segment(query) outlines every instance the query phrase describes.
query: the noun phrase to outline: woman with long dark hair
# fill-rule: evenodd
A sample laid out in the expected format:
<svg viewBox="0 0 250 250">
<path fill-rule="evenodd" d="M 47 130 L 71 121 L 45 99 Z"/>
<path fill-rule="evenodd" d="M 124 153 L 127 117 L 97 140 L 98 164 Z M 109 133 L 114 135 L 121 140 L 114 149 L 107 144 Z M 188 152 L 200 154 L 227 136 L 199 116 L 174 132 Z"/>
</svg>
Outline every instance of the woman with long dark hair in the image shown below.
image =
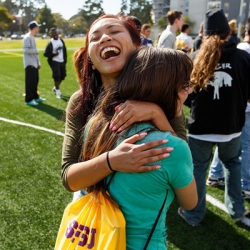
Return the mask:
<svg viewBox="0 0 250 250">
<path fill-rule="evenodd" d="M 82 139 L 83 130 L 88 117 L 93 111 L 100 93 L 105 93 L 105 89 L 113 85 L 119 76 L 125 64 L 129 59 L 131 55 L 140 45 L 140 38 L 132 19 L 128 17 L 111 15 L 104 15 L 97 19 L 91 26 L 86 36 L 86 46 L 78 50 L 75 54 L 74 59 L 76 71 L 81 88 L 81 91 L 76 92 L 71 98 L 68 105 L 66 113 L 66 123 L 62 157 L 62 177 L 64 186 L 70 191 L 76 191 L 90 186 L 95 184 L 110 174 L 110 170 L 107 164 L 105 153 L 85 162 L 81 157 Z M 144 138 L 146 133 L 135 135 L 127 139 L 116 148 L 110 152 L 110 161 L 113 167 L 116 171 L 127 172 L 143 172 L 152 170 L 156 170 L 159 166 L 157 164 L 149 166 L 148 164 L 166 158 L 173 149 L 171 147 L 153 148 L 157 146 L 166 144 L 167 140 L 160 140 L 152 141 L 142 145 L 135 145 L 136 142 Z M 115 107 L 116 111 L 109 127 L 112 131 L 121 131 L 125 129 L 133 123 L 142 120 L 149 120 L 160 129 L 173 131 L 162 109 L 154 103 L 127 100 L 129 101 L 121 103 Z M 181 109 L 177 115 L 170 122 L 174 129 L 179 131 L 177 135 L 185 139 L 185 121 Z"/>
<path fill-rule="evenodd" d="M 168 131 L 161 131 L 148 120 L 135 123 L 121 133 L 110 131 L 109 125 L 115 112 L 115 108 L 119 103 L 124 102 L 128 99 L 136 101 L 153 102 L 163 109 L 167 118 L 172 119 L 182 108 L 183 103 L 192 91 L 192 87 L 189 80 L 192 67 L 192 62 L 186 54 L 180 51 L 148 47 L 141 47 L 134 52 L 114 85 L 106 89 L 106 93 L 100 101 L 86 126 L 83 155 L 83 159 L 87 161 L 104 153 L 109 160 L 109 151 L 118 146 L 127 138 L 139 133 L 148 133 L 147 137 L 137 143 L 142 144 L 155 140 L 163 139 L 168 140 L 168 145 L 175 148 L 170 157 L 157 161 L 160 167 L 158 170 L 145 173 L 132 173 L 118 172 L 113 176 L 108 189 L 111 196 L 110 201 L 119 206 L 125 216 L 126 224 L 126 250 L 132 250 L 143 249 L 167 193 L 167 199 L 147 249 L 167 249 L 166 238 L 166 229 L 165 222 L 168 209 L 176 194 L 179 203 L 186 209 L 191 209 L 196 205 L 197 199 L 196 185 L 193 176 L 193 169 L 191 155 L 188 145 L 185 141 L 173 135 Z M 97 195 L 100 190 L 106 195 L 105 184 L 111 179 L 112 173 L 105 179 L 91 187 L 90 191 Z M 109 168 L 113 168 L 112 161 Z"/>
</svg>

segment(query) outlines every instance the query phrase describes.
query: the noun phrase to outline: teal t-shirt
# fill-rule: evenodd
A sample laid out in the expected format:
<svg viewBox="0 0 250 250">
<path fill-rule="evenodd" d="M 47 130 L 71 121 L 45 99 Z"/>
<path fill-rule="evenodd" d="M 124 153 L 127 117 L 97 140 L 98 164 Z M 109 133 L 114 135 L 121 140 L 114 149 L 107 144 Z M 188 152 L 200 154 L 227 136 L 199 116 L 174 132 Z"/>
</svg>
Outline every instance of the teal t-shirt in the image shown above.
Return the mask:
<svg viewBox="0 0 250 250">
<path fill-rule="evenodd" d="M 173 188 L 182 188 L 190 184 L 193 178 L 193 167 L 191 155 L 188 145 L 185 141 L 177 137 L 173 136 L 168 132 L 162 132 L 158 130 L 152 132 L 148 132 L 148 135 L 142 140 L 137 143 L 139 144 L 155 140 L 169 139 L 168 143 L 159 147 L 164 147 L 168 146 L 174 148 L 169 157 L 157 162 L 147 165 L 159 165 L 162 167 L 158 170 L 142 173 L 131 173 L 117 172 L 113 178 L 108 189 L 112 197 L 115 199 L 123 213 L 126 221 L 126 232 L 127 250 L 134 250 L 143 249 L 144 246 L 165 198 L 167 189 L 169 190 L 166 203 L 147 250 L 162 250 L 167 249 L 166 237 L 167 236 L 165 223 L 168 209 L 175 196 Z M 123 137 L 118 140 L 116 146 L 120 144 L 124 139 L 144 130 L 155 129 L 151 124 L 135 124 L 129 129 Z M 111 178 L 108 175 L 106 182 Z"/>
</svg>

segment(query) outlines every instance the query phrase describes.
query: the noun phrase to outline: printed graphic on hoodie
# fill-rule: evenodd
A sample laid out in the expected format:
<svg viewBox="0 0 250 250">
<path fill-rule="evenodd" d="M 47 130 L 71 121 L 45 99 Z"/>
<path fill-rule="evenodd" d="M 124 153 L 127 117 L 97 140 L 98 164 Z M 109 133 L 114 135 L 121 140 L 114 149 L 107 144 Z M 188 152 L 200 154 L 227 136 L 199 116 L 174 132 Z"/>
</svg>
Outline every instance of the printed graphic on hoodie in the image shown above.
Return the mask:
<svg viewBox="0 0 250 250">
<path fill-rule="evenodd" d="M 219 88 L 223 87 L 223 85 L 226 86 L 231 87 L 232 85 L 232 77 L 228 74 L 222 71 L 216 71 L 214 74 L 214 75 L 213 79 L 208 82 L 207 85 L 210 85 L 214 87 L 214 98 L 212 99 L 220 99 Z"/>
</svg>

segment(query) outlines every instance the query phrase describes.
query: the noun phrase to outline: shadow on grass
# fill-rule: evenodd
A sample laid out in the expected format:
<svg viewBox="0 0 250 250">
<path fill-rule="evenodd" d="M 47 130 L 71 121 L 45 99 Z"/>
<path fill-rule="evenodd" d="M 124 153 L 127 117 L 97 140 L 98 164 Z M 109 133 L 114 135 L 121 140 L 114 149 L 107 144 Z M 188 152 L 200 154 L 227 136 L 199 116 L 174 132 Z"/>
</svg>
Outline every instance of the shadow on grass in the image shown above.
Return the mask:
<svg viewBox="0 0 250 250">
<path fill-rule="evenodd" d="M 61 97 L 61 101 L 62 99 L 63 101 L 68 102 L 70 98 L 70 96 L 66 96 L 62 95 Z"/>
<path fill-rule="evenodd" d="M 225 190 L 225 186 L 210 186 L 210 187 L 218 189 L 224 191 Z"/>
<path fill-rule="evenodd" d="M 40 103 L 39 105 L 35 106 L 30 106 L 36 109 L 46 113 L 54 117 L 58 120 L 61 121 L 65 121 L 65 111 L 61 109 L 56 108 L 45 103 Z"/>
<path fill-rule="evenodd" d="M 169 249 L 194 250 L 222 250 L 249 249 L 250 243 L 248 239 L 243 236 L 239 234 L 235 228 L 214 213 L 207 209 L 206 215 L 204 219 L 200 225 L 196 227 L 193 227 L 189 225 L 178 215 L 177 210 L 179 206 L 176 202 L 173 202 L 168 213 L 167 220 L 167 228 Z M 243 225 L 240 225 L 240 227 L 246 229 L 248 232 L 249 228 Z"/>
</svg>

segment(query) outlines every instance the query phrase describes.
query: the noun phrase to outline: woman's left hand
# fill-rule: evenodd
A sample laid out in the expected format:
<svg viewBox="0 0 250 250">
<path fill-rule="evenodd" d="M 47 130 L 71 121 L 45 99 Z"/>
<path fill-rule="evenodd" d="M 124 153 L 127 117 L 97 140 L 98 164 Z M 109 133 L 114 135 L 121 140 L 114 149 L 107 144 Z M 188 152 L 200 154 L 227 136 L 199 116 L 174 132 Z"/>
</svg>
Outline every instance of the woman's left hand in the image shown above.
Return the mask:
<svg viewBox="0 0 250 250">
<path fill-rule="evenodd" d="M 114 131 L 118 131 L 119 132 L 124 130 L 130 126 L 132 124 L 136 122 L 145 121 L 153 121 L 157 114 L 162 111 L 159 106 L 153 103 L 138 101 L 129 100 L 121 104 L 116 107 L 115 108 L 115 113 L 112 119 L 110 124 L 110 128 Z"/>
</svg>

